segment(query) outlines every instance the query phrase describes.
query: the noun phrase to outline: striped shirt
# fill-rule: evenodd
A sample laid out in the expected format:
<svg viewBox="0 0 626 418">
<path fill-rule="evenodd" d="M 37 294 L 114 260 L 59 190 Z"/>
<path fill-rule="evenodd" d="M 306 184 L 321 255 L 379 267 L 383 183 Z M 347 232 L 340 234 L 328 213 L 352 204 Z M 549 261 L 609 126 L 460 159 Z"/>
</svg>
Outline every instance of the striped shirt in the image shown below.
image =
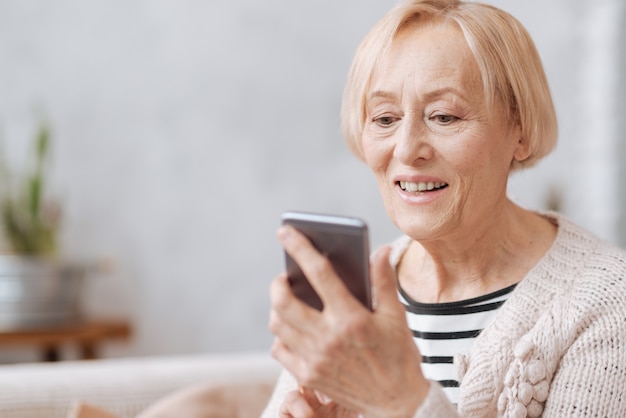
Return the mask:
<svg viewBox="0 0 626 418">
<path fill-rule="evenodd" d="M 405 306 L 408 324 L 413 333 L 414 340 L 422 356 L 422 370 L 425 377 L 430 380 L 439 382 L 452 403 L 457 405 L 459 397 L 459 384 L 453 362 L 454 354 L 468 352 L 477 336 L 492 321 L 501 305 L 506 301 L 516 285 L 512 285 L 506 288 L 479 297 L 456 302 L 427 304 L 414 301 L 400 288 L 399 292 L 400 300 Z"/>
</svg>

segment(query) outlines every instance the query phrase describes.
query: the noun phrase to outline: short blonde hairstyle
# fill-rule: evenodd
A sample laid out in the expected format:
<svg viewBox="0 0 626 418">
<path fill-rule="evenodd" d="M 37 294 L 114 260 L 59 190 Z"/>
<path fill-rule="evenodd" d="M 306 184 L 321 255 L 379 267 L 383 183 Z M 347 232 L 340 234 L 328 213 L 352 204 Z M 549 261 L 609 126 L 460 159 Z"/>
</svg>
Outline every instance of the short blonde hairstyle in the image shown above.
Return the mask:
<svg viewBox="0 0 626 418">
<path fill-rule="evenodd" d="M 363 160 L 362 137 L 366 115 L 366 95 L 371 83 L 373 74 L 381 60 L 389 50 L 396 35 L 409 23 L 418 25 L 422 22 L 452 22 L 460 28 L 477 63 L 481 74 L 488 109 L 494 110 L 495 104 L 499 102 L 505 105 L 505 114 L 511 122 L 520 126 L 522 138 L 530 154 L 524 161 L 513 161 L 511 170 L 529 167 L 550 153 L 555 147 L 558 134 L 557 118 L 543 66 L 534 42 L 520 22 L 508 13 L 490 5 L 452 0 L 405 0 L 396 6 L 379 21 L 366 36 L 357 50 L 349 73 L 344 92 L 341 114 L 342 132 L 350 148 L 357 157 Z"/>
</svg>

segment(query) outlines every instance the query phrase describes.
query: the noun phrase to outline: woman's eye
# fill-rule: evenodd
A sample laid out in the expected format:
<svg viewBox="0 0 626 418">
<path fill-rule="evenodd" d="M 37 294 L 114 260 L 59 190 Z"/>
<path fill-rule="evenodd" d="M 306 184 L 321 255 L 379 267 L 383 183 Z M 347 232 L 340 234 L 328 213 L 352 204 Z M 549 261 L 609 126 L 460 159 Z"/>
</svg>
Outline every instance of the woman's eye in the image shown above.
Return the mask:
<svg viewBox="0 0 626 418">
<path fill-rule="evenodd" d="M 392 125 L 395 120 L 393 117 L 389 116 L 382 116 L 384 117 L 379 117 L 374 119 L 374 122 L 381 126 L 388 126 Z"/>
<path fill-rule="evenodd" d="M 436 115 L 431 118 L 433 119 L 440 124 L 445 125 L 450 124 L 458 119 L 457 117 L 450 115 L 440 114 L 442 115 Z"/>
</svg>

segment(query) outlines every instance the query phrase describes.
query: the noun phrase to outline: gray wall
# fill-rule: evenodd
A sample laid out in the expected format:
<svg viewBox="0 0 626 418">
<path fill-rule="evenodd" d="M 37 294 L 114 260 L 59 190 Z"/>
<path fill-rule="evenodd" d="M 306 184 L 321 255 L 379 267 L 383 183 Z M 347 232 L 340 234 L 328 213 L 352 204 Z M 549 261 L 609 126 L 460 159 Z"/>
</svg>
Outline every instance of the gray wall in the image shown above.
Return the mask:
<svg viewBox="0 0 626 418">
<path fill-rule="evenodd" d="M 619 29 L 618 41 L 621 41 L 621 47 L 616 50 L 619 57 L 619 63 L 618 72 L 620 80 L 616 89 L 615 97 L 617 101 L 616 112 L 615 116 L 617 120 L 618 126 L 616 138 L 618 144 L 617 151 L 619 171 L 618 178 L 621 180 L 616 188 L 620 205 L 620 218 L 617 229 L 620 231 L 619 238 L 619 244 L 626 249 L 626 165 L 623 161 L 626 154 L 626 46 L 623 44 L 626 39 L 626 7 L 623 7 L 622 13 L 619 17 Z"/>
<path fill-rule="evenodd" d="M 268 349 L 272 338 L 266 330 L 269 282 L 282 268 L 282 253 L 273 236 L 283 209 L 304 209 L 361 216 L 370 223 L 374 247 L 393 238 L 398 233 L 387 220 L 373 180 L 366 167 L 352 158 L 341 140 L 338 118 L 341 90 L 354 49 L 367 30 L 393 3 L 358 0 L 302 2 L 284 0 L 215 2 L 195 0 L 157 1 L 0 0 L 0 132 L 7 154 L 16 167 L 23 166 L 39 114 L 45 114 L 53 129 L 54 151 L 50 182 L 64 205 L 63 250 L 69 257 L 93 261 L 107 258 L 115 261 L 114 271 L 92 277 L 86 290 L 86 310 L 93 315 L 129 316 L 137 326 L 133 343 L 109 346 L 106 356 Z M 499 1 L 491 2 L 513 13 L 529 28 L 543 56 L 559 113 L 562 140 L 556 152 L 534 170 L 516 175 L 511 182 L 511 194 L 526 207 L 542 208 L 552 189 L 560 191 L 564 212 L 602 237 L 618 242 L 625 190 L 617 172 L 625 152 L 618 139 L 617 88 L 624 90 L 624 80 L 613 58 L 615 45 L 625 45 L 621 0 Z"/>
</svg>

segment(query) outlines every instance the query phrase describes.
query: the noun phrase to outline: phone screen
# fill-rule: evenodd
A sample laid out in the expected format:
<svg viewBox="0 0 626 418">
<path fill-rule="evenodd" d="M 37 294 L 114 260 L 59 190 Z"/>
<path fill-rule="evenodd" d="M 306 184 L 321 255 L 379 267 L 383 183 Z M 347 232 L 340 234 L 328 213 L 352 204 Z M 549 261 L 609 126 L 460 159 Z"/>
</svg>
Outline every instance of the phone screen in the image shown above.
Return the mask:
<svg viewBox="0 0 626 418">
<path fill-rule="evenodd" d="M 369 276 L 369 242 L 367 225 L 363 220 L 351 217 L 317 214 L 302 212 L 285 212 L 282 217 L 282 223 L 291 225 L 306 235 L 319 252 L 323 254 L 328 258 L 336 272 L 351 293 L 367 308 L 372 309 L 371 290 Z M 286 268 L 292 290 L 296 296 L 318 310 L 323 310 L 323 303 L 295 261 L 285 251 Z"/>
</svg>

